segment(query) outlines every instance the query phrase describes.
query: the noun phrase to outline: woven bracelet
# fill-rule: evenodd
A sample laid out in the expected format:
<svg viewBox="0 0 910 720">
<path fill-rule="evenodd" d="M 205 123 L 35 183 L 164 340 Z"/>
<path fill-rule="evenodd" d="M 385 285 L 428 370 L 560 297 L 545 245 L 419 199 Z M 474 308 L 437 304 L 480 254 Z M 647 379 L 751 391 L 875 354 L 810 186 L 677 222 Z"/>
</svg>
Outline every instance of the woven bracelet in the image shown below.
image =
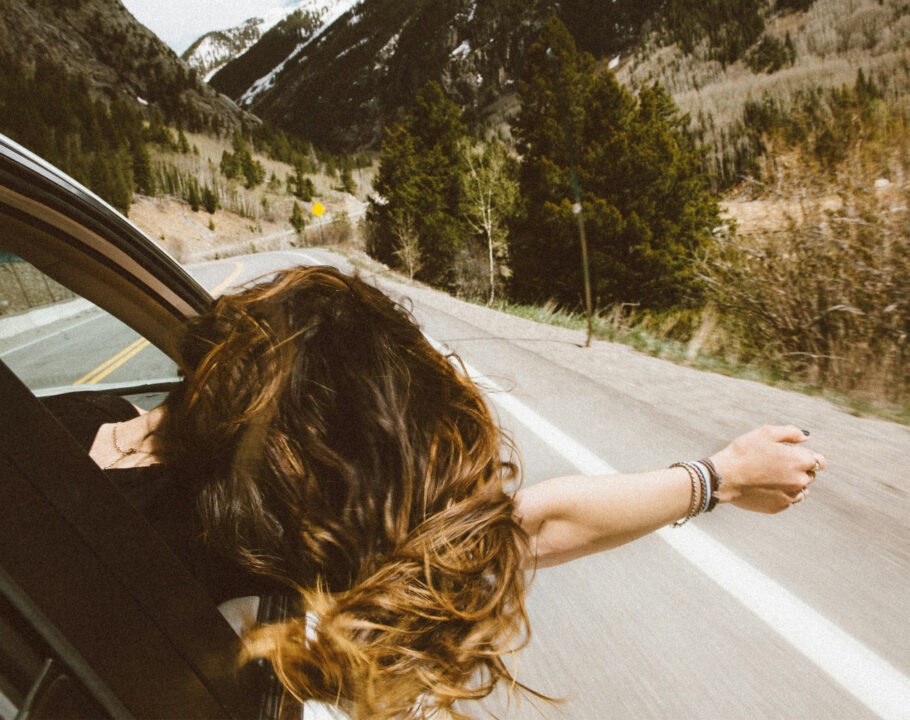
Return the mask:
<svg viewBox="0 0 910 720">
<path fill-rule="evenodd" d="M 697 510 L 696 515 L 706 512 L 712 496 L 710 481 L 710 475 L 708 469 L 699 461 L 689 463 L 697 472 L 701 485 L 701 499 Z"/>
<path fill-rule="evenodd" d="M 699 461 L 706 467 L 710 474 L 711 490 L 711 498 L 707 508 L 706 512 L 711 512 L 718 503 L 717 492 L 723 480 L 718 472 L 714 463 L 710 458 L 704 458 Z"/>
</svg>

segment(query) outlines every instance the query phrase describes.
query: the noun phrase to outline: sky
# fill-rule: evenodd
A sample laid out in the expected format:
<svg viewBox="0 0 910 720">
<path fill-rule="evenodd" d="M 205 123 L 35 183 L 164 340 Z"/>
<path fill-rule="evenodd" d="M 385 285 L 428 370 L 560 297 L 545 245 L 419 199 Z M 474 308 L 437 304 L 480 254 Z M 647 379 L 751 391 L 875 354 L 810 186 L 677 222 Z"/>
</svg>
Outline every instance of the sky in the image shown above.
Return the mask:
<svg viewBox="0 0 910 720">
<path fill-rule="evenodd" d="M 179 55 L 193 42 L 205 32 L 234 26 L 249 18 L 289 3 L 279 0 L 120 0 L 136 19 L 157 35 Z"/>
</svg>

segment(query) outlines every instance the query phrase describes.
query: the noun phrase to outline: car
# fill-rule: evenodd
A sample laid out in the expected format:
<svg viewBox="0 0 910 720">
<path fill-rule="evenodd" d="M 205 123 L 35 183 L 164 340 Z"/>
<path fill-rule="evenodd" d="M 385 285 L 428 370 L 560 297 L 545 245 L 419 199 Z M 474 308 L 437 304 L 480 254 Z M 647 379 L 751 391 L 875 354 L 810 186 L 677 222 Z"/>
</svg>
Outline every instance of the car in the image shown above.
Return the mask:
<svg viewBox="0 0 910 720">
<path fill-rule="evenodd" d="M 239 636 L 190 572 L 43 405 L 40 398 L 73 388 L 113 390 L 141 406 L 155 405 L 178 379 L 167 341 L 180 322 L 206 308 L 213 299 L 189 274 L 126 219 L 68 176 L 7 138 L 0 136 L 0 705 L 0 718 L 255 718 L 283 716 L 295 712 L 267 667 L 238 670 Z M 274 619 L 287 609 L 287 598 L 260 599 L 258 620 Z M 122 359 L 142 348 L 144 360 L 124 372 Z"/>
</svg>

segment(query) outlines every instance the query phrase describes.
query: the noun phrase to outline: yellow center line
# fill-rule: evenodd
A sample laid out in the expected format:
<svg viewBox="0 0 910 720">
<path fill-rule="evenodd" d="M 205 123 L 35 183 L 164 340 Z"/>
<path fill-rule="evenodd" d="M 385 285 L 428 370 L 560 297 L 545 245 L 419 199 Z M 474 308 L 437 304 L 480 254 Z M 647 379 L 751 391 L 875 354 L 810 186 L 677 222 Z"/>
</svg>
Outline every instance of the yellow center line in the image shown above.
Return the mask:
<svg viewBox="0 0 910 720">
<path fill-rule="evenodd" d="M 235 270 L 221 283 L 209 292 L 214 297 L 216 297 L 224 290 L 238 277 L 244 268 L 244 264 L 239 261 L 232 261 L 235 266 Z"/>
<path fill-rule="evenodd" d="M 116 354 L 75 382 L 74 385 L 86 384 L 90 384 L 97 381 L 90 380 L 95 374 L 104 371 L 112 364 L 117 362 L 125 355 L 129 354 L 135 348 L 145 342 L 143 338 L 139 338 L 128 346 Z"/>
<path fill-rule="evenodd" d="M 94 384 L 100 381 L 150 345 L 149 341 L 142 337 L 135 341 L 75 382 L 74 385 L 89 384 Z M 240 275 L 244 267 L 243 263 L 238 261 L 232 261 L 235 266 L 234 271 L 220 284 L 210 291 L 212 296 L 217 296 L 224 290 Z"/>
<path fill-rule="evenodd" d="M 93 384 L 97 383 L 112 372 L 118 368 L 147 347 L 151 343 L 147 340 L 140 338 L 141 342 L 137 345 L 128 353 L 102 371 L 91 379 L 86 382 L 86 384 Z"/>
</svg>

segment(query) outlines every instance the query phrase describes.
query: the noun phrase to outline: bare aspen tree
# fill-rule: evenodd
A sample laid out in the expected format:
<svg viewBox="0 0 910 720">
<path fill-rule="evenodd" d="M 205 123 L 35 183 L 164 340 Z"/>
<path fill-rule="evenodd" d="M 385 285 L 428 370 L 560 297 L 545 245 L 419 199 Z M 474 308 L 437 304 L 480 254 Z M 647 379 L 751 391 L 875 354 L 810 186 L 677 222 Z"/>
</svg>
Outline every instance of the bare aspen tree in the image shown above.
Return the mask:
<svg viewBox="0 0 910 720">
<path fill-rule="evenodd" d="M 507 259 L 506 228 L 509 216 L 515 211 L 518 194 L 518 186 L 514 177 L 513 162 L 503 144 L 494 138 L 488 144 L 465 145 L 463 150 L 468 169 L 463 178 L 463 190 L 464 196 L 463 215 L 470 227 L 486 241 L 488 254 L 490 291 L 488 304 L 492 304 L 495 294 L 497 262 L 501 263 Z"/>
<path fill-rule="evenodd" d="M 394 254 L 402 264 L 408 274 L 409 278 L 413 279 L 422 266 L 422 255 L 419 243 L 419 237 L 412 217 L 406 212 L 394 213 L 392 221 L 392 229 L 396 239 L 396 247 Z"/>
</svg>

